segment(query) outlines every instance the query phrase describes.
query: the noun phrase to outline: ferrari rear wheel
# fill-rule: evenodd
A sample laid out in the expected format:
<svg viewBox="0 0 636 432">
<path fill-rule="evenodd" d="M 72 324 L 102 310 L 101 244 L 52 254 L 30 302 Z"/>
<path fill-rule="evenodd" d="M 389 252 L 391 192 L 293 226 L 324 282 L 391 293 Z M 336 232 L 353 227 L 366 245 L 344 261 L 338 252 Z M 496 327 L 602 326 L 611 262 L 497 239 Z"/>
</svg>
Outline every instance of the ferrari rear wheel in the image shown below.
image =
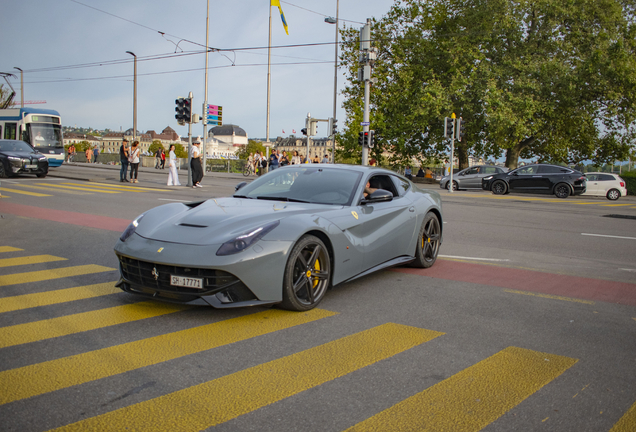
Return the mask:
<svg viewBox="0 0 636 432">
<path fill-rule="evenodd" d="M 411 263 L 412 267 L 429 268 L 434 264 L 438 255 L 441 237 L 441 228 L 439 220 L 436 214 L 432 212 L 429 212 L 424 219 L 419 234 L 415 256 L 416 260 Z"/>
<path fill-rule="evenodd" d="M 281 305 L 284 309 L 299 311 L 305 311 L 314 308 L 323 299 L 330 284 L 331 277 L 329 252 L 323 242 L 318 237 L 307 235 L 300 239 L 292 249 L 286 265 L 283 283 L 283 301 Z"/>
</svg>

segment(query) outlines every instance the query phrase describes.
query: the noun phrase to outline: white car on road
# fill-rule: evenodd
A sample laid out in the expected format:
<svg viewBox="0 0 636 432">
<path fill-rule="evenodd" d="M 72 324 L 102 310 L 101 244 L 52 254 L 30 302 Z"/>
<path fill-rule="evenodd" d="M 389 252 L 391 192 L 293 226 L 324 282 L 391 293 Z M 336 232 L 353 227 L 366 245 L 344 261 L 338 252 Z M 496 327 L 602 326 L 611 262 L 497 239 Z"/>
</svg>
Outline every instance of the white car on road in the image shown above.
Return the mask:
<svg viewBox="0 0 636 432">
<path fill-rule="evenodd" d="M 586 173 L 587 181 L 586 192 L 581 195 L 586 196 L 604 196 L 610 200 L 617 200 L 622 196 L 627 196 L 626 182 L 617 174 L 592 172 L 594 173 Z"/>
</svg>

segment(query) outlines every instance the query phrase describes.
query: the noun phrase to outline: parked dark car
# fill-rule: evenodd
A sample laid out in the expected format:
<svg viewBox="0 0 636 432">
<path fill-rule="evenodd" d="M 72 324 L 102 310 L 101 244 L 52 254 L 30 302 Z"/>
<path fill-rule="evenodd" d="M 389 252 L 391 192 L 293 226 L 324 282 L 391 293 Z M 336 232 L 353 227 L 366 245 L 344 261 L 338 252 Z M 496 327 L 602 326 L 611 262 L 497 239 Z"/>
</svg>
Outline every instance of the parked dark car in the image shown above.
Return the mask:
<svg viewBox="0 0 636 432">
<path fill-rule="evenodd" d="M 29 144 L 20 140 L 12 140 L 0 139 L 0 178 L 9 177 L 20 174 L 34 174 L 38 177 L 42 178 L 47 175 L 49 166 L 46 156 L 40 153 Z"/>
<path fill-rule="evenodd" d="M 481 165 L 477 166 L 472 166 L 463 170 L 453 174 L 453 190 L 468 189 L 482 189 L 482 178 L 491 175 L 507 172 L 509 168 L 504 168 L 491 165 Z M 450 190 L 450 175 L 446 175 L 440 179 L 440 188 Z"/>
<path fill-rule="evenodd" d="M 509 172 L 485 177 L 482 180 L 482 189 L 492 192 L 497 195 L 501 195 L 513 192 L 518 193 L 553 194 L 559 198 L 566 198 L 571 195 L 578 195 L 586 192 L 586 178 L 584 174 L 578 171 L 565 167 L 546 164 L 533 164 L 521 167 Z"/>
</svg>

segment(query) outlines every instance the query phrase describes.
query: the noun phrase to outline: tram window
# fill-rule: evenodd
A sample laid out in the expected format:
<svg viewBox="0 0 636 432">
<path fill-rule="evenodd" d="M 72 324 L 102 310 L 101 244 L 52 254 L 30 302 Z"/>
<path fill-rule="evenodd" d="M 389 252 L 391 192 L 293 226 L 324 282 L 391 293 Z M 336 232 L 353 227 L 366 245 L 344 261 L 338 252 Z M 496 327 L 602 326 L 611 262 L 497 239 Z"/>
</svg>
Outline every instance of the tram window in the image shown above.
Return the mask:
<svg viewBox="0 0 636 432">
<path fill-rule="evenodd" d="M 5 125 L 4 138 L 6 139 L 10 139 L 15 140 L 16 138 L 16 123 L 6 123 Z"/>
</svg>

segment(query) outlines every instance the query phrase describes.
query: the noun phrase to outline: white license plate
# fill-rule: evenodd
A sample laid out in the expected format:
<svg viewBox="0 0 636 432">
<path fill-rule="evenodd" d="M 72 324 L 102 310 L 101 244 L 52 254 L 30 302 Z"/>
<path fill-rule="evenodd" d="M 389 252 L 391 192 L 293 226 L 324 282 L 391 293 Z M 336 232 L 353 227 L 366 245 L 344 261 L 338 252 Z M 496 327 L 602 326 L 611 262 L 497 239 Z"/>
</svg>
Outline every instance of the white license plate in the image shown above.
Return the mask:
<svg viewBox="0 0 636 432">
<path fill-rule="evenodd" d="M 25 168 L 30 169 L 37 169 L 38 167 L 38 165 L 36 164 L 29 164 L 25 165 Z"/>
<path fill-rule="evenodd" d="M 176 286 L 184 287 L 201 289 L 203 288 L 202 279 L 198 278 L 190 278 L 171 275 L 171 285 Z"/>
</svg>

